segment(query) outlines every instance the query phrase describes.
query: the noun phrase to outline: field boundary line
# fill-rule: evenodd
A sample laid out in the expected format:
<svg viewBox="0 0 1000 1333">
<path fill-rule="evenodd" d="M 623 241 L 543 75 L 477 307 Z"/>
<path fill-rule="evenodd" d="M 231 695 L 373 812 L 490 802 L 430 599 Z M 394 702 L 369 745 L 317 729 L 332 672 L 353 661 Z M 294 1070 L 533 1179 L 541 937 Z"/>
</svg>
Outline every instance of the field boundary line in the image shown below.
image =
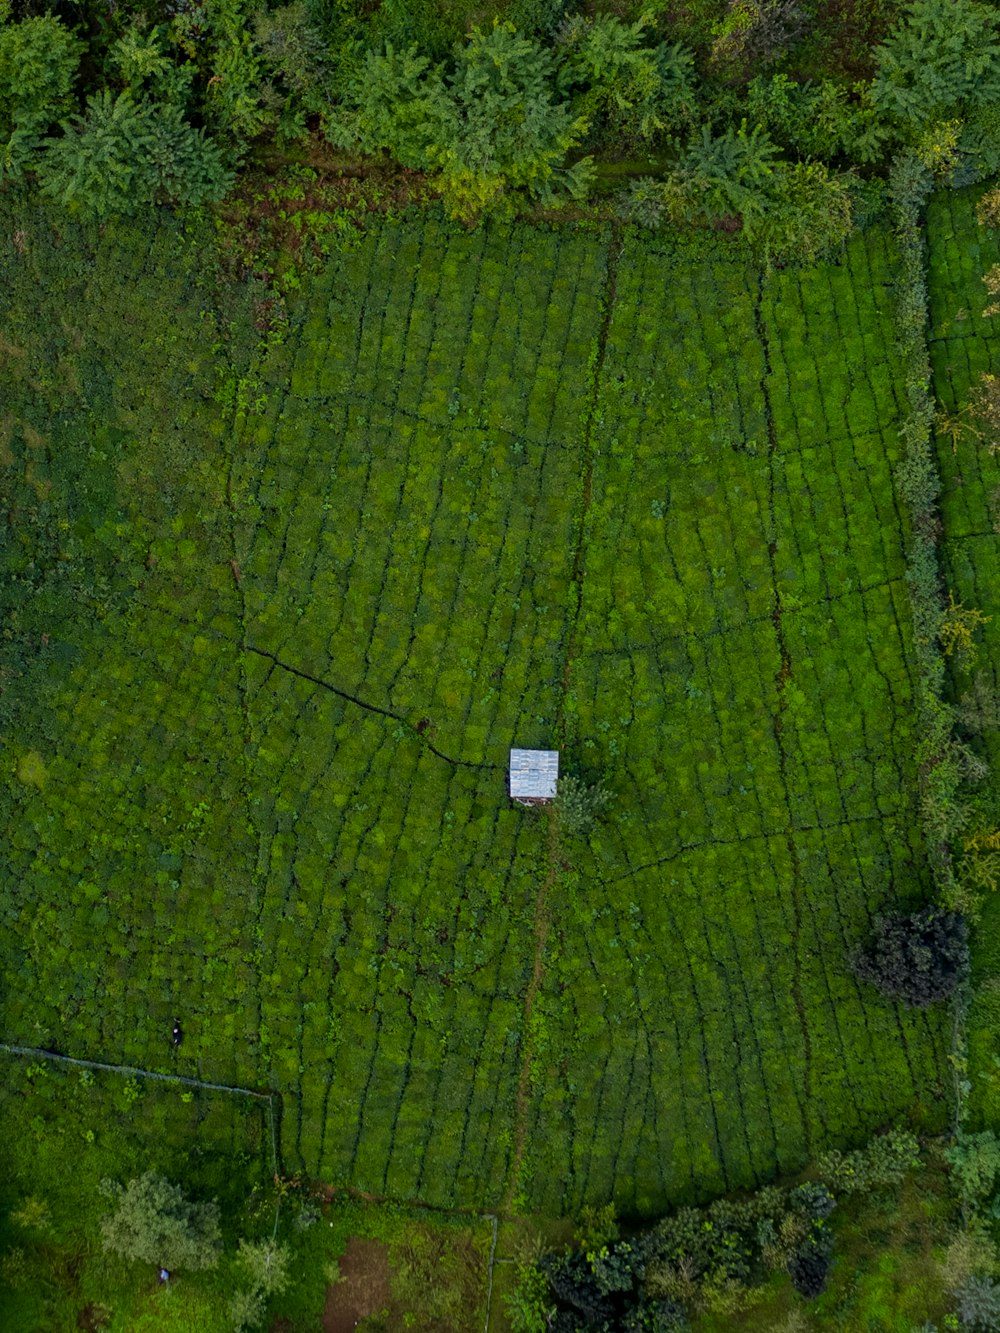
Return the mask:
<svg viewBox="0 0 1000 1333">
<path fill-rule="evenodd" d="M 492 1226 L 491 1246 L 488 1261 L 488 1279 L 485 1316 L 484 1333 L 489 1333 L 490 1326 L 493 1279 L 498 1233 L 498 1219 L 496 1214 L 482 1214 L 483 1218 L 490 1221 Z"/>
<path fill-rule="evenodd" d="M 898 346 L 903 359 L 907 408 L 898 431 L 905 448 L 896 486 L 909 512 L 911 532 L 906 552 L 906 582 L 913 630 L 916 665 L 916 708 L 922 734 L 918 751 L 919 820 L 936 895 L 946 909 L 966 911 L 952 860 L 951 839 L 958 830 L 955 815 L 960 780 L 952 765 L 941 763 L 955 743 L 955 709 L 946 700 L 946 664 L 939 636 L 945 613 L 945 578 L 940 556 L 942 475 L 934 442 L 935 403 L 930 334 L 926 205 L 935 184 L 929 170 L 912 154 L 901 154 L 890 170 L 889 191 L 903 271 L 897 294 L 895 312 Z M 952 1004 L 952 1030 L 948 1057 L 953 1079 L 952 1137 L 961 1133 L 968 1100 L 966 1024 L 970 999 L 968 978 L 957 987 Z"/>
<path fill-rule="evenodd" d="M 275 1091 L 263 1092 L 252 1089 L 194 1078 L 186 1075 L 167 1073 L 86 1058 L 69 1056 L 41 1048 L 31 1047 L 0 1041 L 0 1053 L 42 1059 L 80 1068 L 91 1069 L 188 1087 L 248 1097 L 268 1105 L 272 1166 L 275 1176 L 281 1175 L 276 1127 L 276 1101 L 280 1110 L 281 1094 Z"/>
</svg>

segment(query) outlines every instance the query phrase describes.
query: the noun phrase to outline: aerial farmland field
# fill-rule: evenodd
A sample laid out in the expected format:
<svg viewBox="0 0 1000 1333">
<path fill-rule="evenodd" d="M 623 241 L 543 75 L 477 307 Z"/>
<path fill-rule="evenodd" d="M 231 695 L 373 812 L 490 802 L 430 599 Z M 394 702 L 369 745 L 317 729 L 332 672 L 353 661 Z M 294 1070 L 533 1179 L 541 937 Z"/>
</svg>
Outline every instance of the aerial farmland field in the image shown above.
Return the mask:
<svg viewBox="0 0 1000 1333">
<path fill-rule="evenodd" d="M 0 1028 L 8 1041 L 280 1092 L 283 1164 L 333 1184 L 444 1207 L 515 1205 L 556 1214 L 608 1199 L 633 1215 L 755 1184 L 905 1116 L 920 1130 L 944 1125 L 947 1017 L 887 1006 L 855 981 L 846 959 L 881 908 L 921 901 L 929 884 L 917 819 L 912 647 L 903 571 L 906 524 L 892 487 L 900 406 L 892 324 L 893 240 L 879 229 L 855 237 L 838 265 L 764 275 L 723 248 L 710 260 L 613 230 L 484 225 L 472 233 L 430 217 L 378 223 L 302 287 L 284 335 L 268 337 L 261 293 L 231 290 L 223 309 L 199 273 L 199 244 L 168 225 L 106 237 L 36 215 L 2 239 L 0 486 L 12 525 L 0 540 L 7 599 L 0 814 L 6 990 Z M 548 814 L 510 805 L 505 770 L 511 745 L 560 749 L 563 771 L 608 786 L 614 798 L 588 837 L 560 839 Z M 185 1044 L 169 1049 L 177 1015 Z"/>
</svg>

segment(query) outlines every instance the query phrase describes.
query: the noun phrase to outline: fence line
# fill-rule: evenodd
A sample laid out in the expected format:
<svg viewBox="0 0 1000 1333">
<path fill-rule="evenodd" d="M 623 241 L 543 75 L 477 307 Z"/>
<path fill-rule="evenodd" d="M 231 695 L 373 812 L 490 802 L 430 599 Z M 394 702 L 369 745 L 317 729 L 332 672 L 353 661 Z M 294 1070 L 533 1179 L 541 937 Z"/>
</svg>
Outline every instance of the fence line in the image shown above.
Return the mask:
<svg viewBox="0 0 1000 1333">
<path fill-rule="evenodd" d="M 490 1325 L 493 1278 L 495 1256 L 498 1232 L 498 1220 L 496 1214 L 484 1214 L 484 1218 L 492 1222 L 492 1232 L 491 1245 L 488 1263 L 488 1282 L 484 1333 L 489 1333 Z"/>
<path fill-rule="evenodd" d="M 0 1041 L 0 1053 L 48 1060 L 71 1066 L 108 1072 L 200 1089 L 248 1097 L 267 1104 L 274 1176 L 281 1176 L 276 1127 L 276 1101 L 280 1106 L 280 1094 L 273 1091 L 266 1092 L 214 1082 L 201 1080 L 188 1076 L 149 1070 L 79 1057 L 73 1057 L 40 1048 L 28 1047 Z"/>
<path fill-rule="evenodd" d="M 40 1048 L 29 1047 L 0 1041 L 0 1053 L 42 1059 L 70 1066 L 148 1079 L 166 1083 L 248 1097 L 267 1104 L 272 1153 L 272 1164 L 275 1177 L 281 1175 L 276 1126 L 277 1115 L 281 1106 L 281 1095 L 275 1091 L 263 1092 L 257 1090 L 197 1079 L 189 1076 L 148 1070 L 80 1057 L 73 1057 Z M 494 1269 L 498 1236 L 498 1216 L 492 1213 L 479 1215 L 491 1223 L 491 1242 L 487 1272 L 488 1277 L 484 1333 L 489 1333 Z M 280 1214 L 280 1203 L 279 1199 L 272 1236 L 272 1244 L 276 1238 Z M 461 1215 L 450 1210 L 439 1210 L 454 1216 Z"/>
</svg>

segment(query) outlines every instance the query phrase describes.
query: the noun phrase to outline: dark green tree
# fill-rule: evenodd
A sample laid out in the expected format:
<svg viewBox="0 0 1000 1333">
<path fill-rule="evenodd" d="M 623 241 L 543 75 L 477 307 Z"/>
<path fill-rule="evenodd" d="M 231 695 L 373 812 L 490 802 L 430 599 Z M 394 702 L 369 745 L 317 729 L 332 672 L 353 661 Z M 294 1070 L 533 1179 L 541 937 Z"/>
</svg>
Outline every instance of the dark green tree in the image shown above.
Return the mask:
<svg viewBox="0 0 1000 1333">
<path fill-rule="evenodd" d="M 198 204 L 223 197 L 233 177 L 225 168 L 220 150 L 204 133 L 188 124 L 176 104 L 135 101 L 127 91 L 115 97 L 107 90 L 89 99 L 86 113 L 63 123 L 63 137 L 48 139 L 37 169 L 42 192 L 84 216 L 101 219 L 131 212 L 154 202 Z"/>
<path fill-rule="evenodd" d="M 574 97 L 574 107 L 593 127 L 595 123 L 628 138 L 650 142 L 657 133 L 683 128 L 693 122 L 696 100 L 693 56 L 680 45 L 648 44 L 644 19 L 628 25 L 609 13 L 588 18 L 575 14 L 560 27 L 557 43 L 558 87 Z"/>
<path fill-rule="evenodd" d="M 414 169 L 427 169 L 431 160 L 431 148 L 443 132 L 446 96 L 441 70 L 414 46 L 403 52 L 388 44 L 383 52 L 369 52 L 348 79 L 341 106 L 326 120 L 326 135 L 335 146 L 358 149 L 367 153 L 389 152 L 403 166 Z"/>
<path fill-rule="evenodd" d="M 563 160 L 585 131 L 585 123 L 556 92 L 553 57 L 538 44 L 517 34 L 511 24 L 496 24 L 485 32 L 474 28 L 468 42 L 458 50 L 452 71 L 432 63 L 414 47 L 400 52 L 388 45 L 382 54 L 370 54 L 348 83 L 342 108 L 328 120 L 327 135 L 336 144 L 372 152 L 387 150 L 404 166 L 433 173 L 454 216 L 472 219 L 513 191 L 549 202 L 560 190 L 574 196 L 582 195 L 590 178 L 589 158 L 567 170 Z"/>
<path fill-rule="evenodd" d="M 984 1275 L 972 1275 L 956 1291 L 959 1317 L 962 1327 L 977 1333 L 996 1333 L 1000 1328 L 1000 1285 L 995 1278 Z"/>
<path fill-rule="evenodd" d="M 714 28 L 715 37 L 710 56 L 710 67 L 718 76 L 731 82 L 742 82 L 752 74 L 774 64 L 806 28 L 811 16 L 811 6 L 804 0 L 729 0 L 726 15 Z"/>
<path fill-rule="evenodd" d="M 977 0 L 913 0 L 901 20 L 876 52 L 877 68 L 871 91 L 876 108 L 885 116 L 905 127 L 921 130 L 952 117 L 962 115 L 968 108 L 1000 101 L 1000 16 L 994 8 Z"/>
<path fill-rule="evenodd" d="M 965 919 L 960 913 L 929 907 L 912 914 L 877 917 L 872 937 L 867 944 L 856 952 L 852 960 L 856 975 L 875 987 L 887 998 L 900 1001 L 912 1007 L 922 1008 L 947 997 L 953 992 L 965 973 L 968 959 L 968 934 Z"/>
<path fill-rule="evenodd" d="M 767 211 L 770 184 L 779 150 L 764 130 L 756 125 L 750 130 L 744 121 L 740 128 L 714 136 L 706 125 L 692 139 L 677 169 L 666 183 L 665 196 L 668 214 L 678 221 L 712 224 L 734 218 L 740 220 L 744 231 L 751 235 Z"/>
<path fill-rule="evenodd" d="M 752 123 L 759 124 L 782 146 L 803 157 L 825 160 L 841 157 L 860 164 L 870 164 L 879 161 L 891 134 L 873 105 L 868 82 L 859 82 L 851 86 L 829 79 L 801 84 L 780 73 L 768 78 L 759 76 L 751 82 L 747 91 L 748 118 Z"/>
<path fill-rule="evenodd" d="M 330 62 L 319 31 L 312 23 L 304 0 L 295 1 L 276 9 L 259 8 L 254 19 L 254 35 L 265 75 L 262 101 L 273 117 L 275 137 L 283 144 L 305 136 L 309 118 L 322 116 L 329 108 L 331 71 Z"/>
<path fill-rule="evenodd" d="M 820 1222 L 811 1229 L 809 1235 L 792 1257 L 788 1269 L 793 1285 L 798 1293 L 806 1299 L 813 1299 L 820 1295 L 825 1288 L 832 1260 L 832 1236 Z"/>
<path fill-rule="evenodd" d="M 549 203 L 560 189 L 575 197 L 582 196 L 590 179 L 589 158 L 568 170 L 563 166 L 567 151 L 579 142 L 586 129 L 586 119 L 575 114 L 567 102 L 559 100 L 553 82 L 554 60 L 543 46 L 517 34 L 512 24 L 497 24 L 485 31 L 476 28 L 459 54 L 455 69 L 447 80 L 448 92 L 441 129 L 429 152 L 453 214 L 473 218 L 510 190 L 520 190 Z"/>
</svg>

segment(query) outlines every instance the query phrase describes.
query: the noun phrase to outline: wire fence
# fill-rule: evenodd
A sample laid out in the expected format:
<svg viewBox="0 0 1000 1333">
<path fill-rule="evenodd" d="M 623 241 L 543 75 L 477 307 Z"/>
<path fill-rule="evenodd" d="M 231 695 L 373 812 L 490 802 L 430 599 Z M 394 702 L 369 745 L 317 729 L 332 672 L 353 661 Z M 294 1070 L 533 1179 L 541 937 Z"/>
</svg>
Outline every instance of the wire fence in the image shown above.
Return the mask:
<svg viewBox="0 0 1000 1333">
<path fill-rule="evenodd" d="M 80 1057 L 68 1056 L 44 1049 L 0 1041 L 0 1053 L 50 1061 L 66 1066 L 106 1072 L 209 1091 L 247 1097 L 267 1105 L 270 1136 L 272 1169 L 276 1178 L 281 1175 L 281 1161 L 278 1143 L 278 1123 L 281 1111 L 281 1095 L 273 1091 L 265 1092 L 222 1083 L 196 1079 L 189 1076 L 142 1069 L 136 1066 L 122 1065 Z M 491 1222 L 491 1241 L 487 1267 L 487 1286 L 484 1333 L 489 1333 L 491 1314 L 493 1281 L 498 1234 L 498 1218 L 496 1214 L 481 1214 L 482 1220 Z M 272 1234 L 272 1243 L 276 1240 L 280 1216 L 280 1199 L 278 1200 Z"/>
<path fill-rule="evenodd" d="M 272 1091 L 266 1092 L 220 1083 L 195 1079 L 189 1076 L 167 1073 L 79 1057 L 72 1057 L 44 1049 L 0 1042 L 0 1053 L 50 1061 L 67 1066 L 111 1073 L 197 1089 L 247 1097 L 266 1105 L 271 1151 L 271 1162 L 273 1174 L 276 1179 L 281 1176 L 281 1161 L 278 1142 L 277 1124 L 280 1117 L 281 1103 L 280 1094 Z M 276 1239 L 280 1215 L 280 1201 L 279 1197 L 272 1234 L 272 1242 Z"/>
</svg>

